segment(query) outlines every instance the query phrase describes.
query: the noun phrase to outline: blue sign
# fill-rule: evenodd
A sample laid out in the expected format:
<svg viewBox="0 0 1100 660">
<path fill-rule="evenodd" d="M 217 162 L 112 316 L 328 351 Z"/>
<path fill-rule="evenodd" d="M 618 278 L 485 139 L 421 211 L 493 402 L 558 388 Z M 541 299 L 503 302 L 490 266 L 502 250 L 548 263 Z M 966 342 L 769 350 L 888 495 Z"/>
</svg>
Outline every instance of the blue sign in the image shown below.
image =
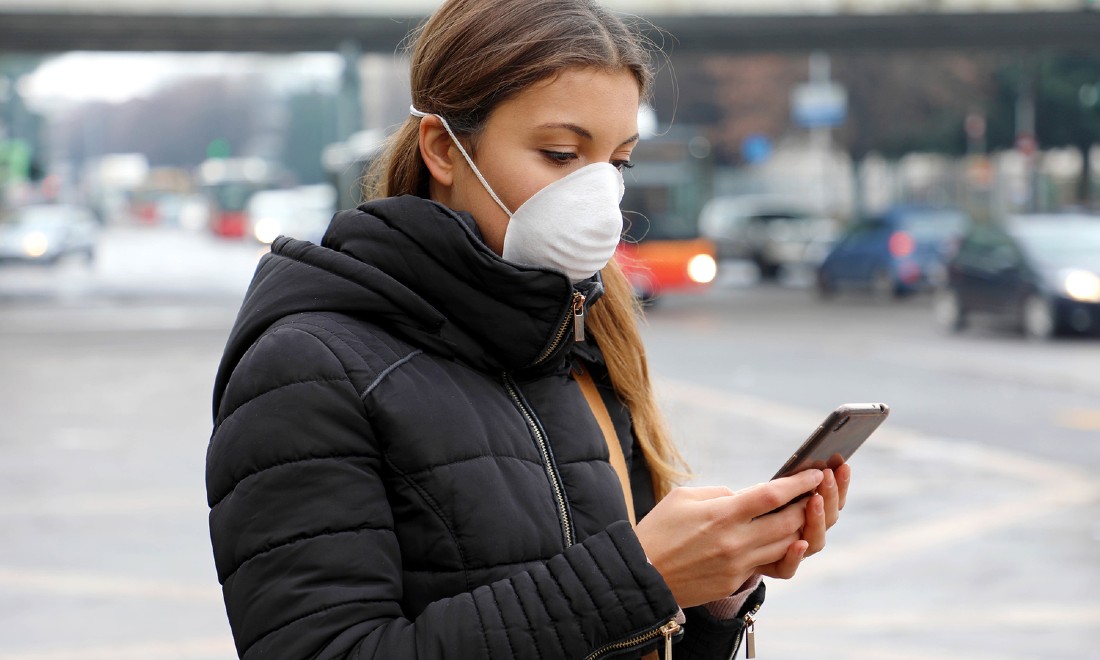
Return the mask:
<svg viewBox="0 0 1100 660">
<path fill-rule="evenodd" d="M 744 161 L 750 164 L 758 164 L 767 160 L 771 155 L 773 150 L 773 146 L 769 138 L 762 134 L 751 134 L 742 141 L 741 148 L 741 155 Z"/>
<path fill-rule="evenodd" d="M 791 98 L 791 110 L 793 122 L 801 126 L 809 128 L 838 126 L 845 121 L 847 110 L 847 94 L 843 87 L 834 83 L 819 82 L 800 85 L 793 90 Z"/>
</svg>

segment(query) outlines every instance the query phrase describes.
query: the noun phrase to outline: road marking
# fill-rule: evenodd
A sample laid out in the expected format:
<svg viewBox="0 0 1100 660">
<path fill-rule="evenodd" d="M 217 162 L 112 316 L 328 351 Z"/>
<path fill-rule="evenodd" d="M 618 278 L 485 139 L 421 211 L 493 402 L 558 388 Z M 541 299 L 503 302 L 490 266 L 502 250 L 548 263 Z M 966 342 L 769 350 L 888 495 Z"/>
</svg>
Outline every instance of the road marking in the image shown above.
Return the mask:
<svg viewBox="0 0 1100 660">
<path fill-rule="evenodd" d="M 990 447 L 967 440 L 942 438 L 895 426 L 885 426 L 876 433 L 876 446 L 934 456 L 939 460 L 972 470 L 991 472 L 1030 484 L 1031 490 L 1019 496 L 1007 498 L 997 503 L 927 520 L 903 524 L 871 533 L 863 541 L 845 544 L 843 551 L 814 556 L 799 573 L 798 586 L 864 570 L 870 565 L 895 560 L 902 555 L 908 555 L 1008 528 L 1024 526 L 1033 519 L 1071 507 L 1093 503 L 1100 499 L 1100 480 L 1079 468 L 1008 450 Z M 680 404 L 709 412 L 746 418 L 755 422 L 804 434 L 819 423 L 821 413 L 755 397 L 727 392 L 676 380 L 660 379 L 661 396 Z"/>
<path fill-rule="evenodd" d="M 79 308 L 68 312 L 64 323 L 58 323 L 54 317 L 34 310 L 11 314 L 0 322 L 0 335 L 59 335 L 93 333 L 110 334 L 120 332 L 220 332 L 228 334 L 237 310 L 230 303 L 234 298 L 226 296 L 226 304 L 218 306 L 212 304 L 208 307 L 151 305 L 121 311 L 116 308 Z"/>
<path fill-rule="evenodd" d="M 1092 475 L 1076 466 L 1043 459 L 1031 455 L 990 446 L 963 439 L 934 436 L 888 423 L 875 433 L 875 445 L 901 451 L 913 451 L 936 456 L 938 460 L 971 467 L 1040 485 L 1061 485 L 1068 481 L 1100 484 Z M 792 433 L 797 437 L 804 437 L 822 421 L 822 412 L 743 394 L 733 393 L 674 379 L 657 378 L 660 397 L 688 406 L 722 414 L 747 418 L 755 422 Z"/>
<path fill-rule="evenodd" d="M 1020 498 L 1014 498 L 998 504 L 924 521 L 901 525 L 874 534 L 862 542 L 846 543 L 842 552 L 820 554 L 808 560 L 807 569 L 799 573 L 799 585 L 860 571 L 873 564 L 896 560 L 899 556 L 909 555 L 962 540 L 969 540 L 1007 528 L 1020 527 L 1051 512 L 1095 502 L 1100 496 L 1100 483 L 1087 486 L 1073 484 L 1066 487 Z"/>
<path fill-rule="evenodd" d="M 75 493 L 66 498 L 29 499 L 0 503 L 0 517 L 39 517 L 48 516 L 77 517 L 87 515 L 107 515 L 155 512 L 201 511 L 205 515 L 208 511 L 203 493 L 173 493 L 150 491 L 135 491 L 89 495 Z"/>
<path fill-rule="evenodd" d="M 933 631 L 938 627 L 925 620 L 925 633 L 920 643 L 920 649 L 915 651 L 898 648 L 896 644 L 885 646 L 870 644 L 861 639 L 856 645 L 846 641 L 838 654 L 830 653 L 823 646 L 822 641 L 797 641 L 801 631 L 793 630 L 792 634 L 777 638 L 773 645 L 769 637 L 763 637 L 767 642 L 758 642 L 762 648 L 768 649 L 770 655 L 789 658 L 805 658 L 809 657 L 827 660 L 834 658 L 843 658 L 843 660 L 926 660 L 931 657 L 940 660 L 1030 660 L 1034 657 L 1031 653 L 1007 656 L 1002 652 L 976 652 L 972 649 L 960 650 L 956 648 L 936 647 L 927 631 Z M 757 624 L 758 640 L 760 639 L 760 624 Z"/>
<path fill-rule="evenodd" d="M 175 641 L 158 641 L 129 644 L 98 646 L 82 646 L 77 648 L 27 651 L 0 652 L 0 660 L 207 660 L 213 658 L 228 658 L 235 657 L 233 640 L 228 636 Z"/>
<path fill-rule="evenodd" d="M 842 648 L 845 660 L 906 660 L 931 657 L 963 660 L 1025 658 L 1035 657 L 1027 648 L 1008 655 L 1003 649 L 976 655 L 974 649 L 936 648 L 924 644 L 918 652 L 901 649 L 896 645 L 882 646 L 881 636 L 912 633 L 926 636 L 930 628 L 939 633 L 961 634 L 967 639 L 980 632 L 1010 630 L 1052 633 L 1100 628 L 1100 606 L 1093 604 L 1077 604 L 1030 602 L 1026 606 L 1021 605 L 998 608 L 937 609 L 902 612 L 896 611 L 816 616 L 788 615 L 767 619 L 765 631 L 761 631 L 761 622 L 757 623 L 758 639 L 771 640 L 765 645 L 772 653 L 788 657 L 836 657 L 823 653 L 822 640 L 813 641 L 815 630 L 827 635 L 841 630 L 848 636 L 866 634 L 868 638 L 848 643 Z"/>
<path fill-rule="evenodd" d="M 958 609 L 938 608 L 928 611 L 882 611 L 847 615 L 795 616 L 784 619 L 783 626 L 801 630 L 817 629 L 830 630 L 863 630 L 876 633 L 885 630 L 927 631 L 930 620 L 935 620 L 935 629 L 968 631 L 975 627 L 1001 628 L 1005 626 L 1048 629 L 1088 627 L 1100 627 L 1100 604 L 1092 603 L 1071 604 L 1046 602 L 1030 602 L 1025 605 L 1016 605 L 998 608 L 972 608 Z"/>
<path fill-rule="evenodd" d="M 1087 431 L 1100 431 L 1100 410 L 1094 409 L 1068 409 L 1059 412 L 1055 418 L 1055 424 L 1064 428 Z"/>
<path fill-rule="evenodd" d="M 37 569 L 22 567 L 0 566 L 0 588 L 13 589 L 47 591 L 68 596 L 90 596 L 108 598 L 134 598 L 161 601 L 194 601 L 220 605 L 223 603 L 220 590 L 213 580 L 200 586 L 193 583 L 143 579 L 111 573 Z"/>
</svg>

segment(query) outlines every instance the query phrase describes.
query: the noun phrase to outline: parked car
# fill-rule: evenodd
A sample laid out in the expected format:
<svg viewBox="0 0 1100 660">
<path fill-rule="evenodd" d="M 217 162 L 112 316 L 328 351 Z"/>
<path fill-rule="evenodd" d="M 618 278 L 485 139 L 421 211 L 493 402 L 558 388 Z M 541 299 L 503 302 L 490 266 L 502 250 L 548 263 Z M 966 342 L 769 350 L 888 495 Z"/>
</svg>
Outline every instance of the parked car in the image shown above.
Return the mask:
<svg viewBox="0 0 1100 660">
<path fill-rule="evenodd" d="M 742 196 L 720 196 L 709 201 L 700 213 L 700 233 L 715 243 L 718 259 L 740 259 L 753 261 L 758 267 L 762 277 L 774 279 L 783 268 L 815 266 L 820 262 L 828 245 L 835 239 L 839 226 L 836 220 L 817 211 L 810 204 L 788 197 L 773 195 L 746 195 Z"/>
<path fill-rule="evenodd" d="M 251 235 L 260 243 L 271 244 L 280 234 L 319 244 L 336 210 L 337 193 L 331 185 L 320 184 L 286 189 L 266 190 L 254 193 L 247 204 L 246 215 Z"/>
<path fill-rule="evenodd" d="M 949 263 L 947 285 L 936 293 L 933 304 L 936 319 L 941 326 L 952 331 L 964 329 L 973 315 L 988 315 L 1011 322 L 1029 337 L 1041 340 L 1063 332 L 1100 333 L 1100 216 L 1067 215 L 1063 216 L 1030 216 L 1011 219 L 1002 226 L 977 225 L 966 235 L 953 259 Z"/>
<path fill-rule="evenodd" d="M 827 297 L 842 289 L 865 289 L 880 297 L 894 297 L 929 289 L 941 284 L 945 275 L 945 261 L 957 246 L 959 238 L 969 223 L 968 215 L 959 209 L 921 206 L 895 206 L 881 214 L 856 223 L 843 233 L 824 259 L 817 272 L 817 288 L 822 297 Z"/>
<path fill-rule="evenodd" d="M 100 227 L 92 211 L 80 206 L 65 204 L 34 204 L 13 209 L 0 215 L 0 261 L 53 264 L 70 255 L 76 255 L 90 262 L 94 260 L 97 237 Z"/>
</svg>

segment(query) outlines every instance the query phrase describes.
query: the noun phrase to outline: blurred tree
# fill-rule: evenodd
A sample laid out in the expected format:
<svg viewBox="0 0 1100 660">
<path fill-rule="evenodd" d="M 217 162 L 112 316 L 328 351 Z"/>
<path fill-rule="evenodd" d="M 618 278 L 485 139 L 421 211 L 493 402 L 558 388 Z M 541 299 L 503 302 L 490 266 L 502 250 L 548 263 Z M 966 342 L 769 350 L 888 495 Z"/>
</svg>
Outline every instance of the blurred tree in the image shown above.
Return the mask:
<svg viewBox="0 0 1100 660">
<path fill-rule="evenodd" d="M 163 166 L 193 168 L 212 155 L 211 148 L 222 155 L 267 157 L 281 160 L 295 180 L 302 183 L 319 183 L 326 179 L 320 160 L 323 147 L 338 139 L 336 121 L 336 98 L 333 93 L 314 90 L 294 94 L 287 98 L 275 96 L 257 77 L 191 79 L 165 89 L 145 98 L 121 104 L 93 103 L 77 107 L 59 129 L 70 154 L 77 163 L 106 154 L 136 152 L 145 154 L 153 167 Z"/>
<path fill-rule="evenodd" d="M 301 184 L 320 183 L 326 181 L 326 174 L 321 161 L 321 154 L 325 146 L 340 139 L 337 120 L 338 104 L 336 95 L 315 90 L 293 95 L 288 99 L 289 119 L 285 134 L 282 161 Z"/>
<path fill-rule="evenodd" d="M 34 71 L 43 58 L 36 56 L 0 54 L 0 207 L 5 204 L 8 184 L 38 181 L 42 176 L 43 159 L 45 155 L 44 127 L 45 123 L 43 116 L 33 111 L 23 97 L 22 81 L 24 76 Z"/>
<path fill-rule="evenodd" d="M 883 53 L 834 56 L 833 65 L 835 76 L 848 90 L 849 119 L 837 132 L 837 138 L 857 161 L 873 151 L 894 158 L 916 151 L 961 154 L 966 151 L 965 116 L 974 109 L 983 107 L 993 88 L 991 74 L 1000 58 L 994 55 L 973 53 Z"/>
<path fill-rule="evenodd" d="M 1032 62 L 1006 63 L 995 72 L 996 88 L 990 112 L 988 136 L 991 148 L 1012 148 L 1016 139 L 1015 98 L 1025 76 L 1034 71 L 1035 97 L 1035 136 L 1040 148 L 1075 147 L 1082 155 L 1082 170 L 1077 189 L 1077 199 L 1085 205 L 1092 201 L 1091 179 L 1093 167 L 1090 156 L 1092 146 L 1100 141 L 1100 107 L 1090 107 L 1082 102 L 1082 86 L 1100 84 L 1100 53 L 1047 53 L 1039 56 Z"/>
<path fill-rule="evenodd" d="M 662 70 L 654 89 L 654 104 L 662 127 L 672 123 L 703 127 L 712 143 L 717 164 L 727 165 L 741 163 L 741 146 L 749 136 L 764 136 L 776 142 L 789 128 L 789 97 L 791 87 L 805 79 L 805 58 L 774 54 L 743 56 L 687 54 L 674 56 L 671 67 Z"/>
<path fill-rule="evenodd" d="M 149 97 L 121 104 L 91 103 L 76 107 L 63 121 L 58 130 L 70 156 L 78 163 L 109 153 L 145 153 L 151 166 L 195 167 L 206 158 L 208 145 L 215 139 L 226 139 L 234 154 L 246 155 L 247 146 L 253 142 L 259 123 L 256 119 L 262 104 L 272 102 L 260 81 L 248 78 L 205 78 L 189 80 L 165 89 Z"/>
<path fill-rule="evenodd" d="M 847 88 L 849 119 L 834 133 L 836 140 L 858 161 L 873 151 L 894 158 L 916 150 L 963 154 L 966 148 L 964 117 L 975 108 L 984 107 L 994 87 L 991 75 L 1001 58 L 987 53 L 841 53 L 832 56 L 832 78 Z M 720 164 L 738 164 L 742 142 L 751 135 L 764 135 L 776 141 L 793 128 L 790 121 L 790 93 L 797 84 L 807 81 L 807 57 L 803 54 L 770 54 L 749 56 L 687 55 L 674 57 L 674 77 L 664 72 L 655 88 L 655 103 L 661 121 L 703 125 L 708 128 Z"/>
</svg>

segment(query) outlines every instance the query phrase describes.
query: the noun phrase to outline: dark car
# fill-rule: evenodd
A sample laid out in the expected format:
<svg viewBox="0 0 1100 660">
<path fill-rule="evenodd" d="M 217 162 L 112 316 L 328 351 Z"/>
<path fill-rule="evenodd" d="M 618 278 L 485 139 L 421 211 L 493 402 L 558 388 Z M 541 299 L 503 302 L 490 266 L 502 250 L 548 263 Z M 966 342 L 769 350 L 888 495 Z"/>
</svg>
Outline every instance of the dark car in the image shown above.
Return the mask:
<svg viewBox="0 0 1100 660">
<path fill-rule="evenodd" d="M 895 206 L 884 213 L 858 222 L 845 231 L 826 256 L 817 272 L 817 288 L 824 298 L 842 289 L 859 289 L 869 291 L 880 297 L 898 296 L 932 288 L 943 281 L 945 260 L 953 250 L 970 219 L 965 212 L 952 208 L 913 206 Z"/>
<path fill-rule="evenodd" d="M 965 236 L 955 256 L 948 264 L 948 280 L 945 287 L 936 293 L 933 306 L 938 323 L 948 330 L 962 330 L 973 315 L 991 315 L 1011 322 L 1030 338 L 1043 339 L 1066 332 L 1100 333 L 1100 216 L 1034 216 L 1011 219 L 1001 226 L 977 225 Z"/>
</svg>

